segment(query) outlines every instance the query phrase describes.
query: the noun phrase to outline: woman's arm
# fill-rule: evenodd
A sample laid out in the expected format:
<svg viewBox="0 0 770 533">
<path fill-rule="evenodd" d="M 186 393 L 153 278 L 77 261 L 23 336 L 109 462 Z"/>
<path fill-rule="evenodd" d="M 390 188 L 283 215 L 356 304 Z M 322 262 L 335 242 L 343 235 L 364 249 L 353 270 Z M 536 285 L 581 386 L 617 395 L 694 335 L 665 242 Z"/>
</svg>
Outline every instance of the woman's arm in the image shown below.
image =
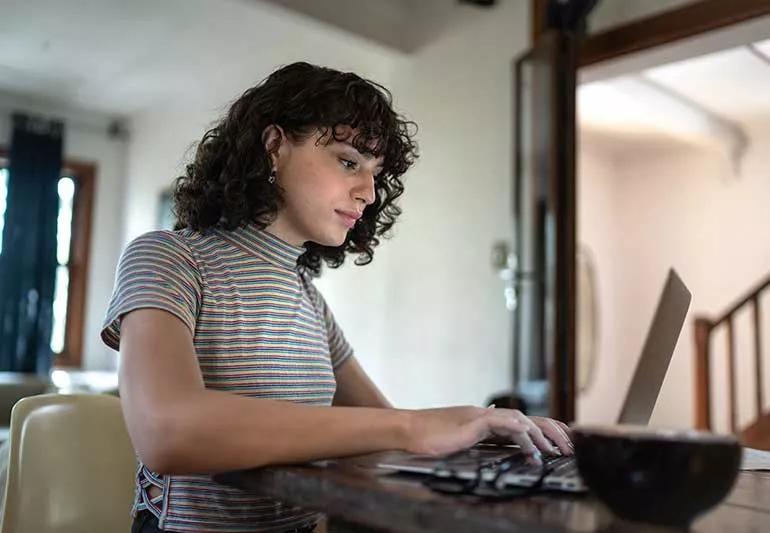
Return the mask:
<svg viewBox="0 0 770 533">
<path fill-rule="evenodd" d="M 121 323 L 120 392 L 124 415 L 132 442 L 141 459 L 149 468 L 160 473 L 203 473 L 279 464 L 288 464 L 388 450 L 403 450 L 414 453 L 440 455 L 469 447 L 493 434 L 506 436 L 520 445 L 525 453 L 535 454 L 537 450 L 550 451 L 551 445 L 537 426 L 517 411 L 463 407 L 416 411 L 389 409 L 309 406 L 288 402 L 252 398 L 205 388 L 195 353 L 191 333 L 181 320 L 162 310 L 140 309 L 126 314 Z M 562 450 L 570 450 L 566 441 Z"/>
<path fill-rule="evenodd" d="M 300 462 L 370 452 L 377 450 L 406 448 L 408 412 L 395 410 L 315 407 L 288 402 L 252 398 L 205 388 L 193 347 L 191 332 L 177 317 L 164 311 L 153 309 L 140 309 L 124 315 L 121 325 L 120 390 L 124 415 L 133 444 L 143 462 L 159 473 L 192 473 L 211 472 L 273 464 Z"/>
<path fill-rule="evenodd" d="M 366 373 L 354 356 L 350 356 L 335 372 L 337 387 L 333 402 L 333 406 L 392 408 L 391 404 Z"/>
</svg>

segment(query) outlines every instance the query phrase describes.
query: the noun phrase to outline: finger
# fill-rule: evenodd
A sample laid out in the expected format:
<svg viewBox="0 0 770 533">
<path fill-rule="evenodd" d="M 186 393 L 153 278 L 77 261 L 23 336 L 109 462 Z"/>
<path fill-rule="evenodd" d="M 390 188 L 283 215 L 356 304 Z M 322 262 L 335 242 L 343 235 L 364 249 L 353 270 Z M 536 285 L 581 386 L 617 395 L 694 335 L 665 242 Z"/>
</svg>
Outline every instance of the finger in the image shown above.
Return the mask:
<svg viewBox="0 0 770 533">
<path fill-rule="evenodd" d="M 522 453 L 528 456 L 539 459 L 541 455 L 537 447 L 533 442 L 528 432 L 529 428 L 527 424 L 510 416 L 495 416 L 488 419 L 488 426 L 490 431 L 495 435 L 508 438 L 514 443 L 518 445 Z"/>
<path fill-rule="evenodd" d="M 518 416 L 528 428 L 528 432 L 534 444 L 542 451 L 555 456 L 559 451 L 545 435 L 540 427 L 535 422 L 532 418 L 526 416 L 519 412 Z"/>
<path fill-rule="evenodd" d="M 565 423 L 559 420 L 553 419 L 553 420 L 565 433 L 570 439 L 571 441 L 572 432 L 571 428 Z"/>
<path fill-rule="evenodd" d="M 501 417 L 516 421 L 521 428 L 528 434 L 530 440 L 534 445 L 538 451 L 542 451 L 552 455 L 559 453 L 558 449 L 546 438 L 540 428 L 528 417 L 518 410 L 499 409 L 494 411 L 494 416 Z"/>
<path fill-rule="evenodd" d="M 569 445 L 570 449 L 574 452 L 573 434 L 571 429 L 569 425 L 558 420 L 554 420 L 564 431 L 569 441 Z"/>
<path fill-rule="evenodd" d="M 533 417 L 533 421 L 538 425 L 544 433 L 558 448 L 559 452 L 569 454 L 571 451 L 569 447 L 569 438 L 560 427 L 555 420 L 545 417 Z"/>
<path fill-rule="evenodd" d="M 539 418 L 537 422 L 548 438 L 552 440 L 563 454 L 569 455 L 572 454 L 572 448 L 571 441 L 569 437 L 555 420 L 548 418 Z"/>
</svg>

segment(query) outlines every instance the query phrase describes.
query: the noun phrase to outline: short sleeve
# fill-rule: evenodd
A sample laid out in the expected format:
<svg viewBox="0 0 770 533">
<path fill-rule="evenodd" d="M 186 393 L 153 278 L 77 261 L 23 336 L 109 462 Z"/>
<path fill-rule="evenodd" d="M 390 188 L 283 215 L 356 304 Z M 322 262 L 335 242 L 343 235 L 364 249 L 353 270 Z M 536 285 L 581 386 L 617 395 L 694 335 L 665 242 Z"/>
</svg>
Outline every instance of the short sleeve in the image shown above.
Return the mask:
<svg viewBox="0 0 770 533">
<path fill-rule="evenodd" d="M 353 350 L 344 335 L 342 330 L 337 323 L 331 310 L 320 292 L 315 287 L 311 281 L 307 280 L 306 284 L 316 302 L 319 311 L 322 315 L 325 322 L 331 361 L 334 369 L 337 370 L 347 359 L 353 355 Z"/>
<path fill-rule="evenodd" d="M 176 316 L 194 333 L 196 320 L 201 300 L 201 277 L 190 248 L 178 234 L 168 231 L 153 231 L 138 237 L 127 246 L 120 258 L 115 279 L 115 284 L 101 332 L 101 337 L 105 344 L 116 351 L 120 347 L 120 325 L 122 317 L 129 312 L 141 308 L 151 308 L 164 310 Z"/>
</svg>

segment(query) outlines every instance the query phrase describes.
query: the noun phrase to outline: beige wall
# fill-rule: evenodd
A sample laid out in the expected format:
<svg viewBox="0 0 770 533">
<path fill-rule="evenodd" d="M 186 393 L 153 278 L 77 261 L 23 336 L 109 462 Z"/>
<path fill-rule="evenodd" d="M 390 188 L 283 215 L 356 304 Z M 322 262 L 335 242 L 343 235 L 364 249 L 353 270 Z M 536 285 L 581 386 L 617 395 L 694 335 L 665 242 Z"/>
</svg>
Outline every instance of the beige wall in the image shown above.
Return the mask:
<svg viewBox="0 0 770 533">
<path fill-rule="evenodd" d="M 490 264 L 492 245 L 497 240 L 510 240 L 512 230 L 511 207 L 512 131 L 512 60 L 528 46 L 528 2 L 503 2 L 493 11 L 463 8 L 442 37 L 404 60 L 394 72 L 392 87 L 397 106 L 418 123 L 421 159 L 409 177 L 403 202 L 404 214 L 397 227 L 392 241 L 385 243 L 374 264 L 351 275 L 352 269 L 335 273 L 321 283 L 346 329 L 355 340 L 362 360 L 397 406 L 422 407 L 452 404 L 480 404 L 492 394 L 511 387 L 511 317 L 504 304 L 503 285 Z M 379 347 L 360 334 L 371 328 L 380 340 Z"/>
<path fill-rule="evenodd" d="M 720 313 L 761 278 L 770 274 L 770 211 L 767 207 L 770 196 L 770 128 L 751 132 L 751 144 L 739 175 L 735 175 L 722 151 L 710 145 L 690 145 L 672 141 L 649 144 L 624 142 L 622 136 L 609 141 L 584 135 L 579 156 L 579 239 L 596 253 L 601 321 L 599 365 L 593 386 L 578 399 L 579 418 L 584 421 L 612 421 L 616 416 L 637 359 L 667 268 L 673 264 L 693 292 L 692 306 L 669 369 L 651 423 L 659 426 L 688 427 L 693 423 L 693 320 L 696 315 Z M 745 424 L 754 416 L 752 348 L 748 328 L 750 316 L 743 315 L 737 323 L 739 361 L 740 419 Z M 718 382 L 714 390 L 715 418 L 718 430 L 726 430 L 725 390 L 718 378 L 725 378 L 724 337 L 717 335 L 714 370 Z M 765 383 L 770 384 L 769 360 L 766 356 Z"/>
</svg>

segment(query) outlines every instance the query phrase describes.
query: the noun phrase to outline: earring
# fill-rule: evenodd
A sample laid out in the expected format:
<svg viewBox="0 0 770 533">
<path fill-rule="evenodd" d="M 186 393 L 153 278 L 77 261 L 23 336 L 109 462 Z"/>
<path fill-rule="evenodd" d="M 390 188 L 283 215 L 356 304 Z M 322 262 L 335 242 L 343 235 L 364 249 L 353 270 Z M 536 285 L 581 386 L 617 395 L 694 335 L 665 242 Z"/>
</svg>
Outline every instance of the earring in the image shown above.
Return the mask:
<svg viewBox="0 0 770 533">
<path fill-rule="evenodd" d="M 274 168 L 270 173 L 268 177 L 268 181 L 270 184 L 274 184 L 276 181 L 276 171 Z"/>
</svg>

